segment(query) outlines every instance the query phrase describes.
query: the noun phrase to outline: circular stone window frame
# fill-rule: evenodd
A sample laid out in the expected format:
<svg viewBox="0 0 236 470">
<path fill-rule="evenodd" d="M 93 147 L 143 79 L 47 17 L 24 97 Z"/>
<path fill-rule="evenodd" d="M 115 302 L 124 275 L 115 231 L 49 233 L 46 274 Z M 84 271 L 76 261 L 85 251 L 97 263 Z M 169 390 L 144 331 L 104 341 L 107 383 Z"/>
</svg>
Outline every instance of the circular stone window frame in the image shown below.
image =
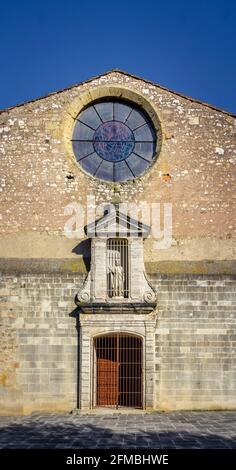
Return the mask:
<svg viewBox="0 0 236 470">
<path fill-rule="evenodd" d="M 69 105 L 62 123 L 62 129 L 63 143 L 67 156 L 74 166 L 78 170 L 94 180 L 98 180 L 109 185 L 120 184 L 126 184 L 133 180 L 137 180 L 141 178 L 151 170 L 157 159 L 160 155 L 162 149 L 164 132 L 163 125 L 163 120 L 159 109 L 140 92 L 124 86 L 108 85 L 110 86 L 98 86 L 81 92 Z M 126 181 L 117 182 L 105 180 L 96 177 L 85 171 L 76 159 L 73 148 L 72 141 L 72 137 L 77 117 L 90 105 L 103 100 L 104 99 L 114 99 L 126 101 L 133 105 L 142 109 L 150 119 L 157 136 L 155 153 L 150 164 L 144 172 L 138 176 Z"/>
</svg>

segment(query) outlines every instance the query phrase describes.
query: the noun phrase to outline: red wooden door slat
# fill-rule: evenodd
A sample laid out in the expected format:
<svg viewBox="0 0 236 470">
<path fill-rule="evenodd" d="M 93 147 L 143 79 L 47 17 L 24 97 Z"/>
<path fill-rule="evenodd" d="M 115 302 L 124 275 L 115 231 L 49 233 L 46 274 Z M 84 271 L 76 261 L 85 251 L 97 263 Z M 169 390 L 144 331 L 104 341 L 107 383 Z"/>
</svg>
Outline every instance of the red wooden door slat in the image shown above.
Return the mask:
<svg viewBox="0 0 236 470">
<path fill-rule="evenodd" d="M 97 359 L 97 375 L 98 373 L 97 382 L 97 402 L 98 406 L 115 405 L 118 403 L 118 372 L 117 374 L 118 367 L 118 363 L 109 359 Z"/>
</svg>

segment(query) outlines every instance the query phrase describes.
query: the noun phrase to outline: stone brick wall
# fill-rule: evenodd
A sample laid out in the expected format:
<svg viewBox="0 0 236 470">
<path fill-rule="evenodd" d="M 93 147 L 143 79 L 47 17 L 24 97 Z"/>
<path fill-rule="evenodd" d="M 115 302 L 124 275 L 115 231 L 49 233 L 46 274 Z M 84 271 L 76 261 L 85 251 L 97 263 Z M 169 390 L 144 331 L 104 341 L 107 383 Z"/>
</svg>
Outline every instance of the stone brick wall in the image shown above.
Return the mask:
<svg viewBox="0 0 236 470">
<path fill-rule="evenodd" d="M 234 184 L 235 179 L 236 143 L 236 120 L 234 116 L 199 103 L 137 78 L 118 72 L 112 72 L 108 74 L 47 97 L 15 107 L 0 113 L 0 173 L 1 177 L 0 256 L 7 257 L 56 257 L 76 258 L 75 247 L 75 240 L 69 240 L 62 236 L 64 225 L 68 217 L 64 213 L 65 206 L 73 201 L 82 204 L 87 203 L 87 195 L 95 196 L 96 204 L 109 201 L 131 202 L 167 202 L 173 204 L 173 245 L 170 249 L 159 252 L 153 250 L 151 240 L 146 255 L 151 260 L 162 258 L 169 259 L 235 259 L 235 206 L 236 200 Z M 106 86 L 108 90 L 113 85 L 136 91 L 155 106 L 160 117 L 163 133 L 163 140 L 161 152 L 156 162 L 144 176 L 126 183 L 116 184 L 99 181 L 83 172 L 77 163 L 69 158 L 63 140 L 63 134 L 71 103 L 85 92 Z"/>
<path fill-rule="evenodd" d="M 148 334 L 156 340 L 155 360 L 148 359 L 148 366 L 155 371 L 155 408 L 160 409 L 232 409 L 236 407 L 236 375 L 235 371 L 236 351 L 235 279 L 231 276 L 182 276 L 151 275 L 150 279 L 157 289 L 158 295 L 158 311 L 150 316 L 151 324 L 156 318 L 156 326 Z M 78 384 L 77 369 L 79 364 L 78 357 L 78 340 L 75 317 L 69 315 L 75 310 L 74 297 L 84 280 L 84 276 L 72 274 L 50 273 L 45 274 L 2 275 L 0 282 L 1 305 L 0 342 L 0 414 L 25 413 L 37 410 L 70 410 L 77 406 Z M 96 334 L 103 323 L 112 330 L 117 327 L 110 315 L 107 326 L 104 318 L 98 315 L 98 323 L 93 325 Z M 123 329 L 135 332 L 141 320 L 129 317 Z M 83 364 L 85 372 L 90 365 Z M 83 320 L 89 322 L 89 315 Z"/>
<path fill-rule="evenodd" d="M 236 403 L 236 294 L 236 277 L 217 276 L 185 276 L 167 277 L 152 276 L 158 291 L 158 310 L 157 319 L 155 364 L 156 370 L 156 407 L 166 409 L 236 409 Z"/>
<path fill-rule="evenodd" d="M 76 319 L 70 315 L 75 308 L 74 297 L 83 280 L 81 276 L 54 274 L 8 275 L 1 276 L 0 283 L 1 308 L 0 321 L 0 414 L 25 413 L 35 410 L 68 410 L 77 406 L 77 398 L 78 337 L 76 326 Z"/>
</svg>

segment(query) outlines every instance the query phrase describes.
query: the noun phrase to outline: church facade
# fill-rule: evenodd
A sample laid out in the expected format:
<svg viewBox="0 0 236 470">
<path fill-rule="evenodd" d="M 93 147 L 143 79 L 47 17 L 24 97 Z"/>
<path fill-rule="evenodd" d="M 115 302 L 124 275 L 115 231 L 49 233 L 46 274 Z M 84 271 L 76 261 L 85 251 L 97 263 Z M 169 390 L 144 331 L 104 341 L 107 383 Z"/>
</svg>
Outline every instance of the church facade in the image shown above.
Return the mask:
<svg viewBox="0 0 236 470">
<path fill-rule="evenodd" d="M 1 189 L 0 242 L 0 352 L 0 414 L 22 414 L 34 411 L 87 410 L 99 407 L 157 410 L 196 409 L 236 409 L 236 360 L 235 231 L 235 204 L 236 120 L 234 115 L 126 73 L 115 70 L 36 100 L 0 112 Z"/>
</svg>

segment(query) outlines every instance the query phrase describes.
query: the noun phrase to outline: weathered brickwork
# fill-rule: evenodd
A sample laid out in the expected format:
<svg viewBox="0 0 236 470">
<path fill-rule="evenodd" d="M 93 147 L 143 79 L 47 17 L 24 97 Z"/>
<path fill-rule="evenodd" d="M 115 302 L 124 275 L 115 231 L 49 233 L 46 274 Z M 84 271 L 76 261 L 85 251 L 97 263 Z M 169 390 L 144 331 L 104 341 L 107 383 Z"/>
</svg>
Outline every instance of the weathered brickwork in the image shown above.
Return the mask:
<svg viewBox="0 0 236 470">
<path fill-rule="evenodd" d="M 149 276 L 158 291 L 158 306 L 155 313 L 147 316 L 146 320 L 129 316 L 126 323 L 124 314 L 117 331 L 131 331 L 135 329 L 142 334 L 148 330 L 148 348 L 146 352 L 150 370 L 147 381 L 154 371 L 155 382 L 154 397 L 154 407 L 158 409 L 234 409 L 236 405 L 236 375 L 235 371 L 236 349 L 235 281 L 226 276 L 153 276 Z M 2 302 L 5 306 L 1 319 L 1 356 L 0 409 L 2 414 L 17 413 L 25 413 L 35 410 L 69 410 L 76 407 L 79 399 L 77 368 L 80 363 L 78 357 L 78 339 L 76 319 L 73 315 L 75 306 L 73 300 L 78 287 L 82 285 L 84 278 L 78 275 L 39 274 L 37 275 L 3 276 L 1 280 Z M 116 324 L 116 315 L 102 315 L 93 326 L 93 335 L 113 330 Z M 89 352 L 88 361 L 83 366 L 84 380 L 87 380 L 87 372 L 89 368 Z M 152 342 L 155 343 L 155 359 L 152 365 Z M 91 322 L 87 314 L 83 321 L 88 326 Z"/>
<path fill-rule="evenodd" d="M 51 409 L 60 410 L 74 408 L 77 404 L 77 387 L 78 341 L 75 317 L 69 315 L 75 310 L 74 295 L 84 278 L 72 275 L 39 274 L 37 275 L 1 276 L 1 321 L 0 325 L 1 345 L 0 380 L 0 413 L 26 413 L 36 409 Z"/>
<path fill-rule="evenodd" d="M 156 381 L 157 389 L 156 404 L 158 408 L 171 409 L 228 409 L 236 407 L 236 372 L 235 368 L 236 356 L 236 296 L 235 292 L 236 280 L 229 277 L 209 276 L 195 276 L 185 277 L 179 276 L 172 278 L 155 276 L 158 295 L 157 329 L 155 333 L 156 343 Z"/>
<path fill-rule="evenodd" d="M 4 256 L 7 246 L 11 256 L 40 257 L 61 256 L 76 257 L 72 243 L 65 246 L 62 240 L 63 227 L 68 216 L 64 215 L 64 209 L 67 204 L 74 202 L 85 204 L 87 195 L 94 195 L 97 204 L 116 200 L 124 202 L 168 202 L 173 204 L 173 248 L 174 258 L 189 259 L 189 253 L 195 252 L 196 256 L 223 259 L 230 259 L 235 250 L 235 210 L 236 198 L 234 188 L 236 152 L 236 122 L 235 117 L 183 97 L 139 79 L 117 72 L 112 72 L 96 79 L 24 105 L 4 111 L 0 114 L 1 190 L 1 205 L 0 230 L 2 235 L 0 256 Z M 72 101 L 88 90 L 110 85 L 122 86 L 138 92 L 155 105 L 160 117 L 163 133 L 163 140 L 161 152 L 155 164 L 143 177 L 129 182 L 115 185 L 97 180 L 85 174 L 78 165 L 69 158 L 63 140 L 64 127 Z M 159 257 L 153 251 L 151 257 Z M 213 239 L 215 248 L 211 248 Z M 220 243 L 223 237 L 225 244 Z M 58 249 L 54 250 L 55 243 Z M 171 256 L 171 250 L 167 257 Z"/>
</svg>

